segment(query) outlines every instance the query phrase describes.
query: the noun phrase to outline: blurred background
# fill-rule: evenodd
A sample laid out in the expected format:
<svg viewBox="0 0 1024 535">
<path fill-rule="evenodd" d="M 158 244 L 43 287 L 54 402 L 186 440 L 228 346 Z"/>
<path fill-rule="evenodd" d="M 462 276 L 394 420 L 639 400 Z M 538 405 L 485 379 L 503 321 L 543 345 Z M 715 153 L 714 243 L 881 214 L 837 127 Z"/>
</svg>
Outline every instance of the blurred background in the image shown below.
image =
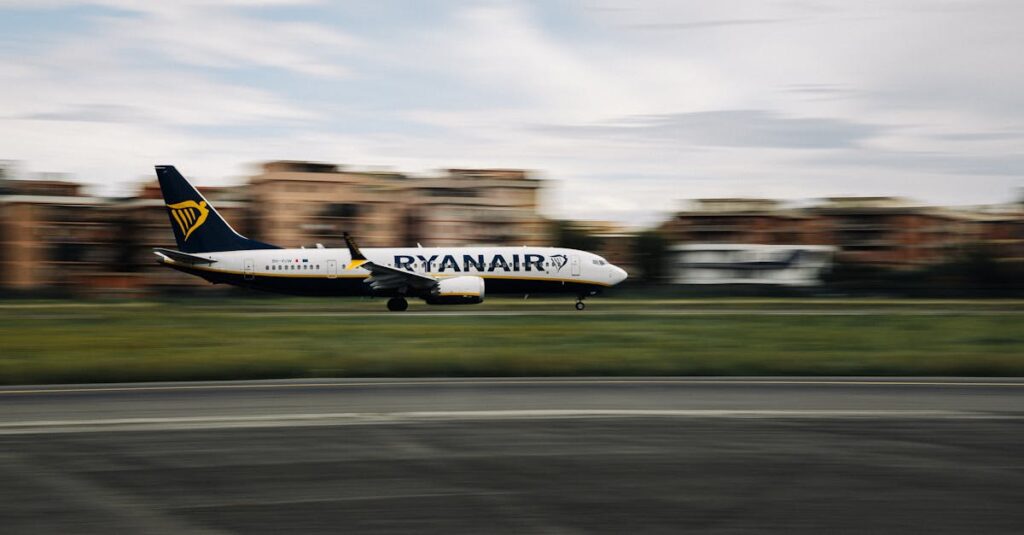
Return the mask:
<svg viewBox="0 0 1024 535">
<path fill-rule="evenodd" d="M 1024 7 L 1011 1 L 795 2 L 619 2 L 607 0 L 328 3 L 310 0 L 140 2 L 117 0 L 0 2 L 0 290 L 5 295 L 142 295 L 200 287 L 198 281 L 153 267 L 148 249 L 171 244 L 152 174 L 153 164 L 173 164 L 199 185 L 242 233 L 283 246 L 337 245 L 340 233 L 348 230 L 370 246 L 497 244 L 554 244 L 596 250 L 632 272 L 631 284 L 660 285 L 662 293 L 693 285 L 698 293 L 777 291 L 992 295 L 1019 294 L 1023 261 L 1024 71 L 1014 68 L 1024 40 L 1016 26 Z"/>
<path fill-rule="evenodd" d="M 1024 298 L 1024 2 L 1017 0 L 373 0 L 0 0 L 0 533 L 851 533 L 1024 533 Z M 363 246 L 555 245 L 593 251 L 629 271 L 630 279 L 576 312 L 572 296 L 489 298 L 479 306 L 433 307 L 416 301 L 400 316 L 386 312 L 382 301 L 265 296 L 217 286 L 157 265 L 151 249 L 175 245 L 153 165 L 175 165 L 245 236 L 287 247 L 338 247 L 347 231 Z"/>
<path fill-rule="evenodd" d="M 26 360 L 0 361 L 2 382 L 367 375 L 793 373 L 1017 374 L 1024 340 L 1013 333 L 1024 285 L 1024 70 L 1013 68 L 1024 40 L 1014 21 L 1024 17 L 1024 5 L 1010 1 L 796 2 L 616 2 L 601 0 L 334 3 L 302 0 L 140 2 L 117 0 L 26 2 L 0 2 L 0 295 L 7 298 L 8 349 Z M 628 282 L 611 290 L 608 314 L 632 325 L 634 336 L 608 337 L 609 324 L 580 318 L 562 361 L 524 358 L 490 342 L 500 328 L 472 313 L 527 310 L 539 315 L 514 326 L 497 320 L 510 348 L 548 327 L 543 315 L 563 310 L 563 300 L 492 299 L 463 313 L 447 325 L 452 336 L 486 348 L 473 355 L 441 339 L 429 320 L 406 321 L 402 335 L 434 349 L 377 348 L 382 332 L 366 327 L 347 333 L 301 314 L 356 313 L 367 306 L 355 301 L 273 298 L 281 317 L 246 317 L 229 338 L 248 357 L 235 361 L 217 356 L 222 325 L 240 319 L 236 297 L 271 297 L 219 286 L 158 266 L 151 249 L 175 245 L 152 166 L 171 163 L 197 185 L 241 234 L 284 247 L 338 247 L 345 231 L 367 246 L 553 245 L 593 251 L 630 271 Z M 164 358 L 171 347 L 161 335 L 175 328 L 212 340 L 176 369 Z M 42 297 L 103 306 L 37 313 L 63 322 L 14 321 L 28 300 Z M 838 324 L 778 319 L 783 308 L 850 318 Z M 390 358 L 375 360 L 332 352 L 340 341 Z M 868 330 L 879 345 L 858 347 L 849 339 Z M 127 367 L 114 345 L 137 347 Z M 701 311 L 717 307 L 733 316 L 701 319 Z M 135 327 L 108 334 L 103 322 Z M 803 299 L 759 302 L 721 298 Z M 305 340 L 316 331 L 327 347 Z M 959 298 L 945 304 L 911 299 Z"/>
<path fill-rule="evenodd" d="M 253 238 L 288 247 L 343 247 L 339 236 L 349 231 L 366 246 L 553 245 L 595 251 L 633 274 L 629 285 L 668 295 L 780 295 L 857 294 L 999 296 L 1021 295 L 1024 283 L 1024 201 L 982 205 L 933 206 L 902 197 L 833 197 L 805 202 L 760 198 L 713 198 L 679 201 L 684 208 L 646 227 L 617 221 L 555 219 L 540 208 L 549 203 L 551 182 L 530 171 L 515 169 L 450 169 L 423 175 L 390 171 L 369 171 L 338 164 L 275 160 L 262 164 L 240 185 L 200 188 L 238 231 Z M 156 266 L 152 250 L 175 245 L 156 179 L 138 182 L 134 195 L 113 197 L 91 194 L 89 186 L 60 175 L 19 176 L 15 165 L 6 166 L 0 184 L 0 286 L 7 296 L 151 296 L 210 288 L 203 281 Z"/>
</svg>

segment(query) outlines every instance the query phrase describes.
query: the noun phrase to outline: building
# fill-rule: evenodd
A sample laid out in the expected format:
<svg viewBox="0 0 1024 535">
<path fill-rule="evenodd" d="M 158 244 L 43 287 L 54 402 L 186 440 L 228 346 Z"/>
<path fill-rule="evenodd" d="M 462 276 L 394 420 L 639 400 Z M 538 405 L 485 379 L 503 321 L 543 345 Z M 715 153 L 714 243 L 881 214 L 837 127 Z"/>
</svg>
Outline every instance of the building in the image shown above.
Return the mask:
<svg viewBox="0 0 1024 535">
<path fill-rule="evenodd" d="M 116 292 L 144 292 L 154 289 L 186 286 L 203 287 L 208 285 L 197 279 L 181 277 L 172 271 L 156 265 L 152 250 L 156 247 L 175 247 L 164 202 L 155 181 L 145 185 L 137 196 L 122 198 L 103 198 L 85 194 L 80 184 L 61 180 L 45 179 L 41 180 L 7 180 L 0 198 L 0 289 L 18 292 L 86 293 L 91 291 Z M 247 204 L 237 199 L 239 188 L 202 188 L 203 192 L 241 233 L 245 231 Z"/>
<path fill-rule="evenodd" d="M 408 177 L 398 173 L 365 172 L 348 170 L 339 165 L 294 161 L 276 161 L 263 164 L 260 173 L 250 178 L 248 189 L 253 238 L 287 247 L 312 246 L 319 242 L 329 246 L 339 245 L 343 231 L 357 236 L 363 246 L 379 246 L 392 245 L 405 234 L 405 208 L 408 198 Z"/>
<path fill-rule="evenodd" d="M 968 207 L 965 211 L 969 216 L 975 218 L 982 227 L 981 242 L 992 249 L 1000 252 L 999 256 L 1005 261 L 1024 265 L 1024 202 Z"/>
<path fill-rule="evenodd" d="M 702 199 L 693 201 L 691 208 L 680 212 L 659 228 L 671 243 L 688 244 L 830 245 L 837 248 L 836 262 L 871 265 L 885 268 L 910 270 L 954 260 L 971 247 L 988 244 L 1004 261 L 1024 260 L 1024 211 L 1019 204 L 954 208 L 928 206 L 898 197 L 835 197 L 824 199 L 816 205 L 798 208 L 787 207 L 778 201 L 767 199 Z"/>
<path fill-rule="evenodd" d="M 80 184 L 48 178 L 37 180 L 7 180 L 4 184 L 4 194 L 0 196 L 0 281 L 5 289 L 19 291 L 43 289 L 56 292 L 64 291 L 76 285 L 89 284 L 96 275 L 105 271 L 114 259 L 116 224 L 109 219 L 104 209 L 107 203 L 104 199 L 83 195 Z"/>
<path fill-rule="evenodd" d="M 544 245 L 550 239 L 546 220 L 538 214 L 539 197 L 542 181 L 530 177 L 525 171 L 505 169 L 449 169 L 441 175 L 414 179 L 409 187 L 406 217 L 406 244 L 417 243 L 433 246 L 491 245 Z"/>
<path fill-rule="evenodd" d="M 866 264 L 895 269 L 914 269 L 955 259 L 967 247 L 984 241 L 986 218 L 970 211 L 926 206 L 900 197 L 837 197 L 828 199 L 809 210 L 822 221 L 826 233 L 825 241 L 840 248 L 839 261 Z"/>
<path fill-rule="evenodd" d="M 832 265 L 832 258 L 836 251 L 836 247 L 817 245 L 712 244 L 686 244 L 670 247 L 671 266 L 669 272 L 671 282 L 677 284 L 717 285 L 754 284 L 792 286 L 811 286 L 820 284 L 822 274 Z"/>
<path fill-rule="evenodd" d="M 450 246 L 476 244 L 507 245 L 533 245 L 545 243 L 548 238 L 544 219 L 537 212 L 542 181 L 529 177 L 525 171 L 493 169 L 452 169 L 435 176 L 414 177 L 399 173 L 351 170 L 339 165 L 290 161 L 277 161 L 263 164 L 261 172 L 252 178 L 249 189 L 255 238 L 285 246 L 313 246 L 317 243 L 336 244 L 344 231 L 355 235 L 363 246 L 402 246 L 409 245 Z"/>
<path fill-rule="evenodd" d="M 263 241 L 284 246 L 339 246 L 343 232 L 354 234 L 364 246 L 504 244 L 539 245 L 549 242 L 547 223 L 537 212 L 542 182 L 517 169 L 453 169 L 431 176 L 412 177 L 401 173 L 353 170 L 337 165 L 308 162 L 278 161 L 265 163 L 247 186 L 200 189 L 237 231 Z M 124 198 L 100 198 L 85 194 L 79 184 L 50 177 L 37 180 L 0 179 L 0 288 L 17 291 L 106 289 L 132 291 L 205 285 L 193 277 L 183 277 L 153 263 L 152 248 L 175 246 L 163 200 L 156 180 L 143 185 L 136 196 Z"/>
<path fill-rule="evenodd" d="M 953 260 L 982 244 L 1000 261 L 1024 266 L 1024 203 L 950 208 L 927 206 L 897 197 L 835 197 L 801 208 L 770 199 L 746 198 L 697 199 L 657 229 L 673 245 L 674 280 L 744 280 L 793 285 L 814 278 L 810 274 L 824 255 L 839 262 L 912 270 Z M 343 232 L 354 234 L 364 246 L 544 245 L 552 243 L 552 225 L 538 214 L 543 181 L 516 169 L 450 169 L 426 176 L 357 169 L 331 164 L 295 161 L 276 161 L 264 163 L 245 186 L 200 189 L 241 234 L 283 246 L 340 246 Z M 32 180 L 10 179 L 10 166 L 0 164 L 0 289 L 12 291 L 142 291 L 209 286 L 154 264 L 152 251 L 154 247 L 175 247 L 157 181 L 145 183 L 136 195 L 124 198 L 100 198 L 85 193 L 80 185 L 57 175 L 44 175 Z M 572 229 L 596 239 L 594 250 L 617 265 L 632 267 L 637 234 L 611 222 L 566 222 Z M 785 271 L 774 264 L 795 250 L 804 266 Z"/>
<path fill-rule="evenodd" d="M 759 244 L 822 244 L 827 241 L 822 235 L 821 221 L 802 210 L 785 207 L 779 200 L 751 198 L 714 198 L 693 200 L 689 208 L 678 213 L 661 227 L 662 232 L 671 243 L 736 243 Z"/>
</svg>

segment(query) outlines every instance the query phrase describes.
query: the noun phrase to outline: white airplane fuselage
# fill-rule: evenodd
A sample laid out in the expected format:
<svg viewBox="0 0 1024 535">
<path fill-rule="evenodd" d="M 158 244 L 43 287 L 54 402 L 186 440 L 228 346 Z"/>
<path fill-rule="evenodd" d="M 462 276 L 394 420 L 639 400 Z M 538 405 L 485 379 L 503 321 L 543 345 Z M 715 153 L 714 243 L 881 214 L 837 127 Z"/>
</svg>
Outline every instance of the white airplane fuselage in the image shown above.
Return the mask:
<svg viewBox="0 0 1024 535">
<path fill-rule="evenodd" d="M 470 247 L 364 248 L 362 254 L 375 263 L 441 279 L 466 276 L 483 278 L 487 294 L 530 294 L 553 293 L 589 295 L 619 283 L 626 278 L 626 273 L 593 253 L 566 248 L 528 247 Z M 349 250 L 344 248 L 301 248 L 297 249 L 265 249 L 199 253 L 193 255 L 213 261 L 209 266 L 163 259 L 165 265 L 220 283 L 227 283 L 261 290 L 298 295 L 395 295 L 393 291 L 376 292 L 363 282 L 371 273 L 360 267 L 347 269 L 352 260 Z"/>
</svg>

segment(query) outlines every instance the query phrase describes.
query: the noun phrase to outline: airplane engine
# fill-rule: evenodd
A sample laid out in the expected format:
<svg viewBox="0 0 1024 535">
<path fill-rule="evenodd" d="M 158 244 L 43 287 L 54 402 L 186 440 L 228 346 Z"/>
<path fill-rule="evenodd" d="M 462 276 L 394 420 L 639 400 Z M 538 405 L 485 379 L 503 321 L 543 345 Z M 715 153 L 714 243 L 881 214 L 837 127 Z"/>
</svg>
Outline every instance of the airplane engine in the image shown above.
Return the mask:
<svg viewBox="0 0 1024 535">
<path fill-rule="evenodd" d="M 446 304 L 477 304 L 483 302 L 485 293 L 485 282 L 483 278 L 475 276 L 459 276 L 450 278 L 441 279 L 431 292 L 423 299 L 429 304 L 439 305 Z"/>
</svg>

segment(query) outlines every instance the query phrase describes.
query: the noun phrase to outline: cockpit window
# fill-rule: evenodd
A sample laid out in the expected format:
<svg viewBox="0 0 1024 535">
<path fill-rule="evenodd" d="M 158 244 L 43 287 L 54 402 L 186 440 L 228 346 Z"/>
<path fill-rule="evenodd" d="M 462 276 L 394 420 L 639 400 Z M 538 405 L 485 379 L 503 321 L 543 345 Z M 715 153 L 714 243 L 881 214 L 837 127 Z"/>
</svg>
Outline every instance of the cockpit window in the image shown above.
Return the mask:
<svg viewBox="0 0 1024 535">
<path fill-rule="evenodd" d="M 598 265 L 600 266 L 607 265 L 607 262 L 603 259 L 598 258 L 600 259 L 593 259 L 592 261 L 594 265 Z"/>
</svg>

